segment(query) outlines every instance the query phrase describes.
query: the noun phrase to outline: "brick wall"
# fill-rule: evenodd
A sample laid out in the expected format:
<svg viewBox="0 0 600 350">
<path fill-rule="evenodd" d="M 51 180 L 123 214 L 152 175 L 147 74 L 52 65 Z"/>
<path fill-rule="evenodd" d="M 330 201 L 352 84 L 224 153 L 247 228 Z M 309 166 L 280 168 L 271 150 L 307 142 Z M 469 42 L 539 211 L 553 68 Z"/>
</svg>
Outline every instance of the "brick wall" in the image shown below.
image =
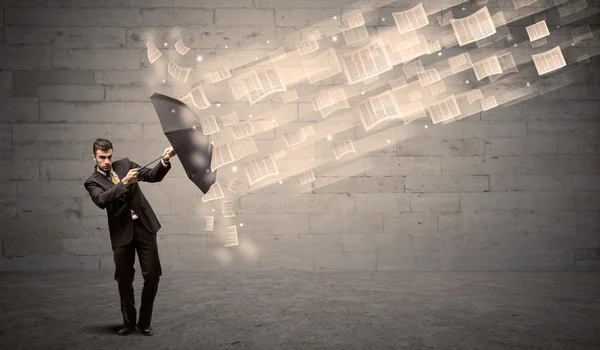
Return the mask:
<svg viewBox="0 0 600 350">
<path fill-rule="evenodd" d="M 525 27 L 534 23 L 535 16 L 545 14 L 552 36 L 538 52 L 569 40 L 569 29 L 587 24 L 594 32 L 600 23 L 598 1 L 587 0 L 589 7 L 570 17 L 558 18 L 552 0 L 542 0 L 516 11 L 511 0 L 490 0 L 487 4 L 492 14 L 502 10 L 510 21 L 511 41 L 519 44 L 519 72 L 492 84 L 504 93 L 523 89 L 531 79 L 531 92 L 486 112 L 475 110 L 468 117 L 451 123 L 433 125 L 428 117 L 407 124 L 389 122 L 366 133 L 355 108 L 328 119 L 330 131 L 318 132 L 308 157 L 331 159 L 315 167 L 316 182 L 301 187 L 292 171 L 299 159 L 291 156 L 279 162 L 282 175 L 255 190 L 245 192 L 234 198 L 237 218 L 223 219 L 217 202 L 202 203 L 200 191 L 191 184 L 176 157 L 171 171 L 161 184 L 140 184 L 163 225 L 158 238 L 163 270 L 260 270 L 281 269 L 324 270 L 588 270 L 600 267 L 600 131 L 598 89 L 600 80 L 597 43 L 563 49 L 568 66 L 543 80 L 534 73 Z M 148 97 L 155 92 L 181 97 L 194 82 L 178 83 L 166 73 L 164 59 L 152 66 L 146 56 L 146 42 L 152 40 L 166 56 L 185 66 L 195 66 L 195 77 L 210 68 L 228 67 L 234 75 L 246 68 L 269 66 L 268 53 L 282 46 L 289 52 L 312 25 L 327 35 L 339 34 L 340 17 L 361 9 L 371 36 L 393 27 L 392 13 L 413 7 L 418 1 L 265 0 L 1 0 L 0 5 L 0 223 L 0 270 L 114 270 L 105 212 L 93 204 L 82 183 L 93 172 L 92 143 L 98 136 L 112 140 L 116 159 L 127 157 L 141 164 L 157 157 L 168 146 Z M 226 83 L 204 86 L 213 105 L 199 115 L 220 114 L 235 110 L 243 121 L 251 114 L 265 118 L 270 113 L 289 121 L 254 137 L 261 151 L 273 150 L 284 134 L 298 127 L 323 123 L 322 117 L 312 109 L 311 97 L 321 90 L 343 85 L 353 107 L 362 101 L 360 90 L 384 92 L 387 81 L 401 72 L 400 65 L 373 82 L 348 86 L 343 73 L 313 85 L 304 80 L 295 85 L 300 99 L 284 105 L 277 93 L 250 107 L 246 101 L 234 101 Z M 437 39 L 436 17 L 441 9 L 451 9 L 456 19 L 480 9 L 476 1 L 423 1 L 431 25 L 421 30 L 429 38 Z M 456 46 L 420 59 L 426 67 L 441 67 L 449 56 L 472 50 L 479 59 L 510 46 L 505 39 L 484 48 Z M 370 150 L 335 162 L 327 134 L 338 140 L 351 138 Z M 445 81 L 449 91 L 464 92 L 478 85 L 471 69 Z M 224 230 L 227 225 L 238 224 L 239 247 L 224 247 Z M 340 41 L 322 40 L 322 47 L 335 47 L 339 54 L 351 51 L 340 36 Z M 177 56 L 172 44 L 181 37 L 192 51 L 184 56 Z M 218 175 L 224 179 L 246 176 L 225 166 Z M 216 215 L 215 230 L 204 231 L 204 215 Z M 592 54 L 588 64 L 576 63 L 583 49 Z"/>
</svg>

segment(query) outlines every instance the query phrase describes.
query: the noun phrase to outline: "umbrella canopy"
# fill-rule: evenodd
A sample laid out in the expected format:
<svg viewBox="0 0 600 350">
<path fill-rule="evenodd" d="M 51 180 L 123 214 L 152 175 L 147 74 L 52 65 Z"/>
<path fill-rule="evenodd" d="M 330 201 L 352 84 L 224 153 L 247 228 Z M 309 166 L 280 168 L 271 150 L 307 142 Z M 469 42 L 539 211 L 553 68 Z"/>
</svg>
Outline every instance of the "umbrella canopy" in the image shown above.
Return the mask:
<svg viewBox="0 0 600 350">
<path fill-rule="evenodd" d="M 165 135 L 174 149 L 189 179 L 205 194 L 216 181 L 216 172 L 211 172 L 211 165 L 213 146 L 210 142 L 209 136 L 203 134 L 199 118 L 191 108 L 184 103 L 174 98 L 162 94 L 154 93 L 150 98 L 158 117 Z"/>
</svg>

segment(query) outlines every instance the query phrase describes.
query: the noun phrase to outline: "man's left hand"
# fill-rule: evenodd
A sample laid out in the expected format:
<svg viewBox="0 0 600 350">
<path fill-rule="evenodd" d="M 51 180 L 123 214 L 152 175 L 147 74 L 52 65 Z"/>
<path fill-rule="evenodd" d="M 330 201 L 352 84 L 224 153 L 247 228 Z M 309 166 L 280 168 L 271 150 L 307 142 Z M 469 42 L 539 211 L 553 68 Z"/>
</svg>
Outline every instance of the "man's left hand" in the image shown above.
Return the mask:
<svg viewBox="0 0 600 350">
<path fill-rule="evenodd" d="M 170 158 L 176 155 L 176 153 L 173 148 L 174 147 L 167 147 L 163 153 L 162 158 L 165 161 L 169 161 Z"/>
</svg>

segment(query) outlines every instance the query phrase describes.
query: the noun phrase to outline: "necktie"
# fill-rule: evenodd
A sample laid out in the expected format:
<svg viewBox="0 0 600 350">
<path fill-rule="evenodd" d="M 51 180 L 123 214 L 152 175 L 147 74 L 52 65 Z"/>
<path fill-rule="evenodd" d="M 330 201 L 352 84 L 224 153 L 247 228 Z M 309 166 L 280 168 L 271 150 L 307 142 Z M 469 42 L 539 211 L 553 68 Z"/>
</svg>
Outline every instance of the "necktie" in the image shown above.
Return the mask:
<svg viewBox="0 0 600 350">
<path fill-rule="evenodd" d="M 109 176 L 111 180 L 114 184 L 117 184 L 118 182 L 117 178 L 116 178 L 112 172 L 113 171 L 109 171 Z M 131 214 L 134 215 L 135 215 L 134 211 L 130 209 L 131 210 Z"/>
</svg>

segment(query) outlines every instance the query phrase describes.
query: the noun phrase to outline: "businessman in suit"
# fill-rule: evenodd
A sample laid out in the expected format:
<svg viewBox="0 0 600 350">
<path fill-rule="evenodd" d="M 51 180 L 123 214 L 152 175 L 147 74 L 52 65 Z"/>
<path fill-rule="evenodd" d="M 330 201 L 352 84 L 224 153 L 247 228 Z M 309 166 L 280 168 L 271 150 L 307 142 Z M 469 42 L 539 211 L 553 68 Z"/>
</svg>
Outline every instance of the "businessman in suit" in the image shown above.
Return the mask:
<svg viewBox="0 0 600 350">
<path fill-rule="evenodd" d="M 115 265 L 114 279 L 117 280 L 124 325 L 118 332 L 119 335 L 127 335 L 139 328 L 144 335 L 153 336 L 151 322 L 153 306 L 160 277 L 162 272 L 157 245 L 157 233 L 161 225 L 138 184 L 138 180 L 152 183 L 161 181 L 172 167 L 168 159 L 176 154 L 172 147 L 166 148 L 160 162 L 153 168 L 144 168 L 127 158 L 120 159 L 113 162 L 112 143 L 105 139 L 97 139 L 93 145 L 95 166 L 94 173 L 85 181 L 84 185 L 92 200 L 98 207 L 107 211 L 109 230 Z M 136 312 L 133 286 L 135 254 L 136 249 L 144 281 L 142 293 L 139 320 L 136 324 Z"/>
</svg>

